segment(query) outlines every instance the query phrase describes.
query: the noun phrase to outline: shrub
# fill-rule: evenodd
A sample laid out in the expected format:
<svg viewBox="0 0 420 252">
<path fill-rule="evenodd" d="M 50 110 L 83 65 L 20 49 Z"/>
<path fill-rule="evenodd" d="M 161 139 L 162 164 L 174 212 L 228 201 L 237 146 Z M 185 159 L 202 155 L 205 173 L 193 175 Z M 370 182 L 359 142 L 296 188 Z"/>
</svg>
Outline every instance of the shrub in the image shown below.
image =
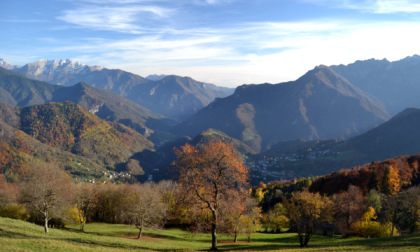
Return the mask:
<svg viewBox="0 0 420 252">
<path fill-rule="evenodd" d="M 355 235 L 367 238 L 386 237 L 390 235 L 391 233 L 392 228 L 392 224 L 390 222 L 381 224 L 381 223 L 374 221 L 357 221 L 353 226 L 353 231 Z"/>
<path fill-rule="evenodd" d="M 30 216 L 26 211 L 26 209 L 24 205 L 22 204 L 12 203 L 14 204 L 9 204 L 5 205 L 0 208 L 0 216 L 14 219 L 24 220 L 24 221 L 28 220 Z"/>
</svg>

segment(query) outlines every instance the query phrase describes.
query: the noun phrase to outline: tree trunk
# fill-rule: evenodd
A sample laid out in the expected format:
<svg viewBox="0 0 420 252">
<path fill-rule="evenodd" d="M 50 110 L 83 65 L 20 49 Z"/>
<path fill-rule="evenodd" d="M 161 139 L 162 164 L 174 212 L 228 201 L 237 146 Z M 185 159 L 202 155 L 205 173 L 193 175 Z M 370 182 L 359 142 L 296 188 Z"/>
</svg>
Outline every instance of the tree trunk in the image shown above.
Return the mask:
<svg viewBox="0 0 420 252">
<path fill-rule="evenodd" d="M 44 227 L 45 233 L 48 233 L 49 232 L 48 227 L 48 211 L 44 211 Z"/>
<path fill-rule="evenodd" d="M 140 239 L 142 235 L 142 228 L 139 228 L 138 239 Z"/>
<path fill-rule="evenodd" d="M 302 247 L 307 247 L 308 244 L 311 236 L 310 234 L 306 234 L 304 242 L 304 246 Z"/>
<path fill-rule="evenodd" d="M 215 210 L 212 210 L 213 219 L 212 228 L 212 245 L 211 250 L 217 250 L 217 235 L 216 231 L 217 225 L 217 214 Z"/>
<path fill-rule="evenodd" d="M 232 241 L 236 243 L 237 241 L 237 237 L 238 235 L 236 231 L 234 233 L 234 241 Z"/>
<path fill-rule="evenodd" d="M 83 216 L 79 219 L 81 219 L 81 222 L 80 229 L 83 233 L 84 231 L 84 227 L 86 222 L 86 218 L 87 217 Z"/>
<path fill-rule="evenodd" d="M 390 236 L 392 237 L 394 233 L 394 228 L 395 226 L 393 220 L 392 222 L 392 226 Z"/>
<path fill-rule="evenodd" d="M 299 239 L 300 247 L 304 247 L 303 235 L 301 234 L 298 235 Z"/>
<path fill-rule="evenodd" d="M 397 210 L 395 209 L 393 213 L 392 219 L 391 223 L 392 223 L 391 233 L 390 236 L 392 237 L 394 233 L 395 224 L 396 222 Z"/>
<path fill-rule="evenodd" d="M 251 234 L 249 234 L 247 238 L 248 238 L 247 240 L 250 244 L 251 240 Z"/>
</svg>

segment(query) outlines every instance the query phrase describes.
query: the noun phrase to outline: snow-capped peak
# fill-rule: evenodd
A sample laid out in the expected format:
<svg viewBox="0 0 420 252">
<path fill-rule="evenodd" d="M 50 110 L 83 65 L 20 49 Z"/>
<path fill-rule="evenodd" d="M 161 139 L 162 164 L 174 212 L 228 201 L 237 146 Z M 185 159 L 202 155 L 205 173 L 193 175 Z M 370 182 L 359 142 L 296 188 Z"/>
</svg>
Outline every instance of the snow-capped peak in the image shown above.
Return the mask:
<svg viewBox="0 0 420 252">
<path fill-rule="evenodd" d="M 49 80 L 53 76 L 65 74 L 70 74 L 77 73 L 83 71 L 91 71 L 100 70 L 100 67 L 90 67 L 84 64 L 74 60 L 68 59 L 60 59 L 52 60 L 42 59 L 38 61 L 26 65 L 22 68 L 26 68 L 27 73 L 35 77 L 38 76 L 40 77 L 43 76 L 42 80 Z"/>
<path fill-rule="evenodd" d="M 9 62 L 1 58 L 0 59 L 0 67 L 2 67 L 9 70 L 16 68 L 17 66 L 12 64 Z"/>
</svg>

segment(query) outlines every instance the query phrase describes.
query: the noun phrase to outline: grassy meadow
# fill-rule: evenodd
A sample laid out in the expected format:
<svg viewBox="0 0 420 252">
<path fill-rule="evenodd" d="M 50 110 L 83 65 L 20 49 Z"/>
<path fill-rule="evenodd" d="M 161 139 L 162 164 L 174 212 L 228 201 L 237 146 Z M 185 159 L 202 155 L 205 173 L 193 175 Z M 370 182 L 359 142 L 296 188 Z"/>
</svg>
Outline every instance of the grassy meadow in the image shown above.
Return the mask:
<svg viewBox="0 0 420 252">
<path fill-rule="evenodd" d="M 5 218 L 0 218 L 0 251 L 187 251 L 208 250 L 211 246 L 211 238 L 209 234 L 194 234 L 190 232 L 178 229 L 156 230 L 147 229 L 141 240 L 137 240 L 137 229 L 133 226 L 114 224 L 95 223 L 86 225 L 85 232 L 80 232 L 77 226 L 73 226 L 63 229 L 50 229 L 50 233 L 44 234 L 43 227 L 22 221 Z M 313 236 L 308 247 L 303 251 L 414 251 L 420 251 L 420 234 L 416 235 L 376 239 L 350 238 Z M 248 243 L 245 236 L 240 236 L 237 244 L 232 243 L 232 237 L 224 235 L 219 235 L 219 250 L 232 250 L 253 251 L 257 250 L 272 251 L 301 251 L 296 234 L 272 234 L 254 233 L 252 237 L 252 242 Z"/>
</svg>

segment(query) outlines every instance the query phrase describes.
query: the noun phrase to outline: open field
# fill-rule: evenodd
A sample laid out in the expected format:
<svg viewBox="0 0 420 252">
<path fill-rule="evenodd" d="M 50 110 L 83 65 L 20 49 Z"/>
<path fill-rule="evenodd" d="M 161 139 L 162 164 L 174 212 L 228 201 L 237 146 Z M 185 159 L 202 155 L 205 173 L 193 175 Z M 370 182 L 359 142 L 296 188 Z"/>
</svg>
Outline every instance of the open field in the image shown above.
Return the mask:
<svg viewBox="0 0 420 252">
<path fill-rule="evenodd" d="M 43 231 L 43 227 L 21 221 L 4 218 L 0 218 L 0 251 L 187 251 L 206 250 L 211 247 L 211 236 L 206 234 L 193 234 L 187 231 L 177 229 L 161 230 L 147 230 L 141 240 L 136 239 L 137 231 L 135 227 L 126 225 L 97 223 L 87 224 L 85 233 L 79 232 L 76 225 L 65 229 L 51 229 L 47 235 Z M 378 239 L 348 238 L 344 239 L 338 236 L 334 237 L 313 236 L 308 247 L 303 251 L 420 251 L 420 234 L 417 235 Z M 252 237 L 252 242 L 248 243 L 245 236 L 240 236 L 237 245 L 231 242 L 232 238 L 224 235 L 219 236 L 219 250 L 233 250 L 250 251 L 261 250 L 268 251 L 272 250 L 279 251 L 301 251 L 296 234 L 269 234 L 255 233 Z"/>
</svg>

